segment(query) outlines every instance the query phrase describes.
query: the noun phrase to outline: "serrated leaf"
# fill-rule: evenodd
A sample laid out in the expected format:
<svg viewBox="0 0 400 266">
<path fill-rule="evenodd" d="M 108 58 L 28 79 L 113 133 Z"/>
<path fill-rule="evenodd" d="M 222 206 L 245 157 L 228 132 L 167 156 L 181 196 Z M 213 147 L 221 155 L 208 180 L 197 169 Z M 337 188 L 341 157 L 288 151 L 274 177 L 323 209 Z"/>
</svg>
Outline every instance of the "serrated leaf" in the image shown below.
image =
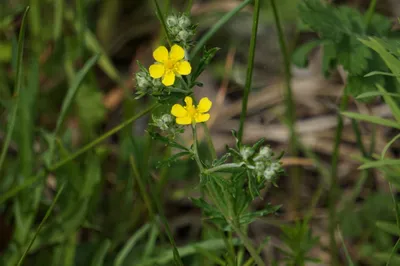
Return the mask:
<svg viewBox="0 0 400 266">
<path fill-rule="evenodd" d="M 308 56 L 315 48 L 323 43 L 323 41 L 319 40 L 313 40 L 311 41 L 306 43 L 297 48 L 294 52 L 292 56 L 292 62 L 297 66 L 303 68 L 307 66 L 308 64 Z"/>
<path fill-rule="evenodd" d="M 184 156 L 191 156 L 192 154 L 191 152 L 185 151 L 184 152 L 180 152 L 170 157 L 166 160 L 165 160 L 158 162 L 157 167 L 158 168 L 167 165 L 169 166 L 170 164 L 175 162 L 180 158 Z"/>
<path fill-rule="evenodd" d="M 343 65 L 344 69 L 354 75 L 361 75 L 367 69 L 368 65 L 368 59 L 372 59 L 372 55 L 371 51 L 355 38 L 346 36 L 338 45 L 337 49 L 338 53 L 337 56 L 339 64 Z"/>
</svg>

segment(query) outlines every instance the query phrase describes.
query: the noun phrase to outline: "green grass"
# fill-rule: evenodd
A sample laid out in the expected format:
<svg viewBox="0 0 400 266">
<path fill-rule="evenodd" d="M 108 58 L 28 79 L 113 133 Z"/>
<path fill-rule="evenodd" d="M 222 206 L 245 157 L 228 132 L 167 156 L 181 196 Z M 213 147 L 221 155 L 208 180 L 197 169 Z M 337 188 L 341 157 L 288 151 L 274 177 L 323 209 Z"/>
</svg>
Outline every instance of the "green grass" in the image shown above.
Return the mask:
<svg viewBox="0 0 400 266">
<path fill-rule="evenodd" d="M 0 265 L 120 266 L 133 265 L 248 265 L 305 265 L 309 261 L 334 265 L 395 265 L 399 260 L 399 210 L 396 193 L 400 186 L 400 162 L 393 154 L 399 150 L 400 128 L 399 82 L 400 58 L 397 45 L 382 28 L 387 18 L 376 16 L 377 1 L 372 0 L 366 13 L 320 5 L 318 0 L 304 0 L 300 6 L 301 12 L 309 12 L 302 23 L 320 22 L 305 29 L 317 33 L 312 45 L 321 44 L 325 50 L 334 47 L 336 53 L 322 56 L 324 74 L 335 71 L 334 64 L 341 63 L 348 73 L 348 86 L 332 111 L 337 117 L 332 136 L 332 152 L 326 156 L 306 144 L 295 126 L 316 113 L 302 116 L 302 93 L 294 95 L 295 81 L 291 66 L 297 62 L 306 67 L 311 46 L 293 51 L 286 35 L 287 17 L 298 17 L 296 34 L 302 34 L 301 16 L 286 13 L 297 9 L 298 0 L 251 0 L 224 2 L 213 0 L 206 4 L 199 1 L 123 1 L 99 3 L 95 1 L 59 1 L 20 0 L 1 3 L 0 32 L 0 239 Z M 243 86 L 230 81 L 224 105 L 240 100 L 241 114 L 230 118 L 238 122 L 238 131 L 231 136 L 200 123 L 185 127 L 189 135 L 181 134 L 177 128 L 173 139 L 157 134 L 150 118 L 170 113 L 172 104 L 181 103 L 185 95 L 205 94 L 214 99 L 220 83 L 221 66 L 226 59 L 225 43 L 214 49 L 210 46 L 228 26 L 244 24 L 250 22 L 244 40 L 250 44 L 244 52 L 238 44 L 231 75 L 237 75 L 235 65 L 246 64 Z M 174 12 L 190 15 L 191 10 L 204 13 L 194 19 L 205 31 L 196 33 L 197 39 L 190 45 L 186 55 L 193 67 L 192 76 L 179 77 L 169 93 L 135 99 L 137 60 L 147 68 L 152 62 L 152 51 L 159 43 L 170 47 L 177 39 L 168 31 L 167 16 Z M 276 107 L 287 110 L 278 120 L 288 132 L 288 141 L 277 144 L 268 140 L 251 143 L 246 142 L 247 126 L 266 126 L 252 118 L 254 111 L 249 109 L 256 73 L 269 71 L 258 60 L 270 45 L 279 46 L 282 65 L 283 102 Z M 276 157 L 281 156 L 305 163 L 292 166 L 281 179 L 265 182 L 266 174 L 256 172 L 256 157 L 263 145 L 271 145 Z M 391 118 L 357 112 L 355 100 L 373 108 L 375 102 L 369 99 L 377 99 L 390 110 Z M 356 58 L 363 73 L 352 73 L 353 56 L 359 56 L 352 45 L 368 50 L 374 57 Z M 324 230 L 321 234 L 330 240 L 328 246 L 317 239 L 314 232 L 315 222 Z M 342 146 L 350 143 L 357 156 L 341 158 Z M 270 35 L 267 42 L 261 33 L 270 26 L 276 31 L 276 38 Z M 143 27 L 153 30 L 132 36 L 122 34 Z M 112 39 L 121 41 L 119 50 L 109 50 Z M 337 45 L 326 33 L 334 33 L 343 40 Z M 224 156 L 220 147 L 236 139 Z M 366 91 L 365 82 L 370 78 L 378 78 Z M 329 262 L 320 254 L 318 250 L 330 251 Z M 385 191 L 381 176 L 387 181 L 391 194 Z M 343 22 L 333 28 L 331 16 Z M 232 38 L 243 41 L 239 31 Z M 373 59 L 380 62 L 371 70 Z M 221 138 L 223 143 L 217 143 L 217 133 Z M 354 83 L 354 76 L 363 82 Z M 351 128 L 345 123 L 351 118 Z"/>
</svg>

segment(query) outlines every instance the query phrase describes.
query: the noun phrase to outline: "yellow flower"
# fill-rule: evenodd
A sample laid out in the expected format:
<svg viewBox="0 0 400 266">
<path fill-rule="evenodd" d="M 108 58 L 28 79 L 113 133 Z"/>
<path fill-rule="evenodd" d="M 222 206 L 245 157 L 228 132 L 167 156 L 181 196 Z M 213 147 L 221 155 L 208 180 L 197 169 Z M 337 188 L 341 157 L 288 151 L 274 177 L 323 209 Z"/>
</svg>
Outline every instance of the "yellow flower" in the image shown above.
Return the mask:
<svg viewBox="0 0 400 266">
<path fill-rule="evenodd" d="M 176 123 L 182 125 L 189 125 L 193 123 L 199 123 L 208 121 L 211 115 L 206 113 L 211 109 L 212 103 L 207 97 L 201 99 L 196 108 L 193 104 L 193 101 L 191 97 L 185 97 L 184 101 L 185 101 L 186 105 L 185 107 L 179 104 L 174 105 L 171 110 L 171 114 L 176 117 Z"/>
<path fill-rule="evenodd" d="M 191 72 L 191 66 L 189 62 L 184 60 L 184 49 L 178 45 L 174 44 L 169 53 L 166 47 L 162 46 L 158 47 L 153 53 L 153 57 L 157 62 L 149 67 L 150 77 L 157 79 L 162 77 L 162 83 L 166 86 L 170 86 L 174 84 L 176 75 L 189 75 Z"/>
</svg>

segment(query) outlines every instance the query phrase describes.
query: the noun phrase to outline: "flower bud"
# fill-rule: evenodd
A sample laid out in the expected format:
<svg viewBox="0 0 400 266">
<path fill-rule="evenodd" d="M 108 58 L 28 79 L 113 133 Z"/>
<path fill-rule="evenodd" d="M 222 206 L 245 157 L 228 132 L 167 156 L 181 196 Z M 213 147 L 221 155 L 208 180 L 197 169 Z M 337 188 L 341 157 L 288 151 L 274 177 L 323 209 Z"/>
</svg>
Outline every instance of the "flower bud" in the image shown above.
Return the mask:
<svg viewBox="0 0 400 266">
<path fill-rule="evenodd" d="M 191 22 L 189 18 L 190 17 L 185 16 L 187 15 L 182 15 L 179 19 L 178 23 L 181 28 L 184 29 L 188 28 L 191 24 Z"/>
<path fill-rule="evenodd" d="M 181 30 L 178 34 L 179 39 L 183 42 L 186 42 L 190 36 L 190 33 L 184 30 Z"/>
<path fill-rule="evenodd" d="M 240 153 L 242 157 L 244 160 L 248 160 L 254 153 L 253 149 L 251 147 L 243 146 L 241 150 L 240 149 Z"/>
<path fill-rule="evenodd" d="M 168 16 L 168 17 L 166 21 L 168 27 L 174 27 L 178 25 L 179 21 L 179 20 L 175 15 L 172 15 Z"/>
<path fill-rule="evenodd" d="M 269 160 L 273 154 L 273 152 L 271 148 L 267 146 L 263 146 L 265 147 L 262 147 L 257 155 L 255 156 L 254 161 L 256 161 Z"/>
</svg>

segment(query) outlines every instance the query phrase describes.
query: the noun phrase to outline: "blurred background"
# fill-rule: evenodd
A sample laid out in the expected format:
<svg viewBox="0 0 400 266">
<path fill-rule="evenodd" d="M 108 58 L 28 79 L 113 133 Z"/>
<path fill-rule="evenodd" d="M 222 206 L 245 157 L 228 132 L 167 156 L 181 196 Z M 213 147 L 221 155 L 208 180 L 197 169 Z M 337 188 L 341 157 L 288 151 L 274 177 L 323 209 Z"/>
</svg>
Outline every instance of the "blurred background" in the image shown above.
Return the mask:
<svg viewBox="0 0 400 266">
<path fill-rule="evenodd" d="M 138 70 L 137 59 L 146 67 L 153 62 L 152 52 L 164 39 L 152 0 L 70 0 L 1 0 L 0 5 L 0 146 L 4 144 L 10 105 L 14 97 L 17 40 L 24 8 L 29 4 L 31 8 L 28 16 L 23 63 L 23 79 L 20 107 L 13 137 L 0 176 L 0 195 L 4 195 L 36 174 L 48 156 L 48 148 L 52 138 L 56 138 L 57 146 L 67 155 L 149 106 L 149 99 L 135 100 L 134 73 Z M 145 116 L 106 140 L 92 150 L 57 170 L 55 174 L 46 176 L 41 184 L 29 188 L 0 204 L 0 264 L 15 265 L 21 255 L 21 244 L 30 238 L 47 211 L 61 182 L 69 181 L 54 211 L 33 245 L 24 265 L 104 265 L 123 265 L 173 265 L 170 247 L 163 228 L 145 226 L 150 220 L 146 205 L 139 192 L 139 185 L 130 166 L 130 155 L 134 154 L 139 173 L 149 172 L 178 246 L 184 248 L 185 265 L 203 265 L 198 258 L 201 253 L 192 246 L 202 240 L 202 224 L 201 211 L 193 206 L 188 197 L 199 197 L 197 169 L 191 160 L 182 160 L 165 167 L 157 168 L 157 162 L 171 155 L 162 144 L 151 140 L 146 133 L 149 116 Z M 283 248 L 280 226 L 292 224 L 309 209 L 317 191 L 322 191 L 315 206 L 311 226 L 313 234 L 319 238 L 319 243 L 311 249 L 310 255 L 321 260 L 317 265 L 329 265 L 329 239 L 327 225 L 327 197 L 324 192 L 329 186 L 327 170 L 330 164 L 335 131 L 338 100 L 343 91 L 345 78 L 339 69 L 326 78 L 322 72 L 321 51 L 317 48 L 310 54 L 306 68 L 292 66 L 298 137 L 311 153 L 319 157 L 319 166 L 304 153 L 297 156 L 285 155 L 283 160 L 286 171 L 297 167 L 301 172 L 300 194 L 294 198 L 291 193 L 292 179 L 287 175 L 280 179 L 277 187 L 270 187 L 253 206 L 256 211 L 268 202 L 282 206 L 278 215 L 256 220 L 249 228 L 249 235 L 257 243 L 262 243 L 266 236 L 272 237 L 262 252 L 268 266 L 282 257 L 278 249 Z M 338 172 L 341 193 L 339 205 L 340 231 L 351 257 L 362 265 L 381 265 L 396 241 L 389 233 L 377 232 L 375 224 L 378 219 L 393 225 L 395 221 L 388 184 L 377 171 L 358 182 L 363 174 L 357 168 L 359 163 L 351 157 L 359 154 L 350 121 L 345 120 Z M 199 78 L 205 85 L 194 92 L 199 96 L 207 96 L 214 102 L 209 126 L 218 154 L 225 153 L 225 145 L 234 145 L 230 130 L 238 128 L 251 32 L 253 7 L 249 5 L 229 21 L 206 45 L 221 48 L 211 65 Z M 282 119 L 285 111 L 283 69 L 281 54 L 269 0 L 262 2 L 258 34 L 253 85 L 250 97 L 243 143 L 251 144 L 264 137 L 277 153 L 288 150 L 289 131 Z M 197 40 L 225 14 L 242 2 L 234 0 L 193 0 L 192 21 L 197 25 Z M 297 10 L 298 0 L 279 0 L 278 4 L 290 50 L 294 51 L 301 44 L 317 38 L 316 34 L 304 31 Z M 66 91 L 86 61 L 96 53 L 101 53 L 100 59 L 84 80 L 57 136 L 52 135 Z M 395 23 L 400 13 L 400 0 L 379 0 L 376 11 L 387 16 Z M 385 116 L 390 115 L 390 110 L 379 101 L 367 104 L 351 102 L 351 108 Z M 375 148 L 379 152 L 396 132 L 377 127 Z M 165 12 L 184 12 L 187 1 L 163 0 L 159 3 Z M 336 5 L 347 5 L 365 12 L 369 4 L 368 0 L 329 1 Z M 362 131 L 367 144 L 372 131 L 370 125 L 363 125 Z M 223 243 L 211 242 L 209 246 L 216 250 L 223 249 Z M 399 149 L 398 143 L 391 151 L 395 157 Z M 191 135 L 187 134 L 183 138 L 189 146 Z M 219 232 L 210 230 L 215 238 Z M 400 264 L 400 255 L 395 260 Z"/>
</svg>

